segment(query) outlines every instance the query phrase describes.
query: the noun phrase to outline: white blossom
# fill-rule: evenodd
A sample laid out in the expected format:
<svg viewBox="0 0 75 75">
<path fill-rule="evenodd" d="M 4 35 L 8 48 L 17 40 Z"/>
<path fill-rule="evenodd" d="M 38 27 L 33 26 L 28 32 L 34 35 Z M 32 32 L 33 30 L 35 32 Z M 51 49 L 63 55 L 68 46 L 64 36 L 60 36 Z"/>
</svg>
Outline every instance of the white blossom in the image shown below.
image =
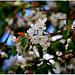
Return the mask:
<svg viewBox="0 0 75 75">
<path fill-rule="evenodd" d="M 55 26 L 57 26 L 57 22 L 58 20 L 56 14 L 52 13 L 54 14 L 50 14 L 52 15 L 48 18 L 50 19 L 52 24 Z"/>
<path fill-rule="evenodd" d="M 59 28 L 62 28 L 65 24 L 66 26 L 66 20 L 61 20 L 59 23 Z"/>
<path fill-rule="evenodd" d="M 48 2 L 47 4 L 50 8 L 51 9 L 57 7 L 56 4 L 56 2 Z"/>
<path fill-rule="evenodd" d="M 65 66 L 61 66 L 57 61 L 55 64 L 56 69 L 53 69 L 56 74 L 57 72 L 57 74 L 61 72 L 61 71 L 65 71 L 66 69 L 66 67 Z"/>
<path fill-rule="evenodd" d="M 48 37 L 47 36 L 37 35 L 38 36 L 33 36 L 32 40 L 31 38 L 32 44 L 37 44 L 40 43 L 38 44 L 43 45 L 45 41 L 46 43 L 48 39 Z"/>
<path fill-rule="evenodd" d="M 43 50 L 47 50 L 48 47 L 50 47 L 50 42 L 46 42 L 46 44 L 45 42 L 43 46 L 42 44 Z"/>
<path fill-rule="evenodd" d="M 15 64 L 18 60 L 17 55 L 13 57 L 11 54 L 10 59 L 5 60 L 2 68 L 5 70 L 9 68 L 14 67 Z"/>
<path fill-rule="evenodd" d="M 52 59 L 50 58 L 54 58 L 54 56 L 47 53 L 43 55 L 43 58 L 47 60 Z"/>
<path fill-rule="evenodd" d="M 11 42 L 12 40 L 15 44 L 16 39 L 17 40 L 15 36 L 12 36 Z"/>
<path fill-rule="evenodd" d="M 46 17 L 46 15 L 42 14 L 43 13 L 38 10 L 35 14 L 35 16 L 31 18 L 34 20 L 35 19 L 44 19 L 42 18 Z"/>
<path fill-rule="evenodd" d="M 20 67 L 23 68 L 26 66 L 26 58 L 21 57 L 23 56 L 18 56 L 18 62 L 16 62 L 16 66 L 17 64 L 22 66 Z"/>
<path fill-rule="evenodd" d="M 58 39 L 62 38 L 64 36 L 60 35 L 55 35 L 57 36 L 54 36 L 48 40 L 52 41 L 56 41 Z"/>
<path fill-rule="evenodd" d="M 0 53 L 2 58 L 6 57 L 7 59 L 8 55 L 4 52 L 2 52 Z"/>
<path fill-rule="evenodd" d="M 31 28 L 26 32 L 30 34 L 28 35 L 33 35 L 34 33 L 37 34 L 37 25 L 35 25 L 31 24 Z"/>
<path fill-rule="evenodd" d="M 13 23 L 13 19 L 11 18 L 12 19 L 7 18 L 6 21 L 7 21 L 9 26 Z"/>
<path fill-rule="evenodd" d="M 31 25 L 32 23 L 32 15 L 28 14 L 27 16 L 25 13 L 24 18 L 28 25 Z"/>
<path fill-rule="evenodd" d="M 62 21 L 60 20 L 58 19 L 66 19 L 67 16 L 65 15 L 67 14 L 57 13 L 58 14 L 52 13 L 50 17 L 48 18 L 50 19 L 52 24 L 56 27 L 58 24 L 57 25 L 58 21 L 61 21 L 61 22 L 60 22 L 59 22 L 60 28 L 64 26 L 63 25 L 65 24 L 65 21 L 62 22 Z M 61 25 L 61 23 L 62 23 L 62 24 Z"/>
<path fill-rule="evenodd" d="M 35 12 L 37 11 L 30 11 L 36 15 L 31 16 L 33 15 L 27 14 L 29 15 L 24 15 L 25 22 L 26 20 L 28 24 L 29 25 L 33 24 L 32 23 L 33 20 L 35 24 L 38 20 L 39 19 L 43 19 L 43 18 L 47 16 L 45 15 L 44 15 L 39 11 Z"/>
<path fill-rule="evenodd" d="M 56 51 L 56 55 L 61 56 L 62 54 L 62 52 Z"/>
<path fill-rule="evenodd" d="M 21 44 L 21 42 L 19 42 L 16 44 L 15 45 L 17 49 L 16 50 L 19 54 L 23 54 L 23 50 L 24 50 Z"/>
<path fill-rule="evenodd" d="M 24 26 L 24 22 L 22 18 L 18 18 L 17 22 L 17 26 L 20 27 Z"/>
<path fill-rule="evenodd" d="M 31 28 L 26 32 L 29 33 L 30 36 L 34 34 L 37 34 L 37 30 L 39 34 L 42 34 L 43 30 L 45 30 L 46 29 L 44 21 L 45 23 L 47 20 L 47 18 L 42 19 L 44 20 L 39 19 L 38 23 L 37 21 L 35 25 L 31 24 Z"/>
<path fill-rule="evenodd" d="M 35 57 L 39 57 L 40 56 L 38 50 L 39 49 L 35 47 L 37 46 L 33 46 L 33 54 L 34 52 L 33 56 Z"/>
<path fill-rule="evenodd" d="M 45 30 L 46 29 L 44 21 L 45 23 L 47 20 L 47 18 L 42 19 L 44 20 L 39 19 L 39 23 L 38 21 L 36 24 L 38 31 L 39 34 L 42 34 L 43 30 Z"/>
<path fill-rule="evenodd" d="M 28 20 L 31 21 L 31 17 L 32 17 L 30 14 L 26 15 L 25 13 L 24 18 L 27 22 Z"/>
</svg>

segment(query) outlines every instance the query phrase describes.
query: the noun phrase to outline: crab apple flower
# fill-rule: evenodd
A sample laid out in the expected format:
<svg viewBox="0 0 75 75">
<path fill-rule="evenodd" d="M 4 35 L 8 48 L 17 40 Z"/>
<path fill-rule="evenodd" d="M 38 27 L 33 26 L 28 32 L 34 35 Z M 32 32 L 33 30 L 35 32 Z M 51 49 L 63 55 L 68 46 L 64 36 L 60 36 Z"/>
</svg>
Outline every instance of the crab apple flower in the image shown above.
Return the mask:
<svg viewBox="0 0 75 75">
<path fill-rule="evenodd" d="M 37 28 L 39 34 L 42 34 L 43 30 L 47 29 L 46 28 L 45 26 L 40 23 L 38 23 L 36 24 Z M 37 27 L 37 25 L 38 25 L 38 26 Z"/>
<path fill-rule="evenodd" d="M 31 28 L 26 32 L 29 33 L 30 36 L 34 34 L 34 33 L 37 34 L 37 25 L 35 25 L 31 24 Z"/>
<path fill-rule="evenodd" d="M 15 35 L 14 37 L 13 35 L 11 41 L 13 41 L 15 44 L 16 39 Z"/>
<path fill-rule="evenodd" d="M 43 14 L 38 10 L 35 14 L 35 16 L 31 19 L 42 19 L 47 16 Z"/>
<path fill-rule="evenodd" d="M 0 53 L 2 58 L 6 57 L 7 59 L 8 55 L 4 52 L 2 52 Z"/>
<path fill-rule="evenodd" d="M 35 46 L 33 46 L 33 51 L 34 55 L 32 56 L 37 57 L 39 57 L 40 56 L 38 50 L 39 49 Z"/>
<path fill-rule="evenodd" d="M 50 9 L 57 7 L 56 2 L 48 2 L 47 5 Z"/>
<path fill-rule="evenodd" d="M 39 21 L 41 24 L 45 24 L 43 23 L 47 21 L 47 18 L 44 17 L 43 20 L 39 19 Z"/>
<path fill-rule="evenodd" d="M 15 44 L 19 42 L 20 38 L 21 37 L 16 38 L 15 36 L 12 36 L 11 42 L 12 40 Z"/>
<path fill-rule="evenodd" d="M 46 44 L 45 42 L 43 46 L 42 44 L 43 50 L 47 50 L 48 47 L 50 47 L 50 42 L 46 42 Z"/>
<path fill-rule="evenodd" d="M 15 45 L 17 49 L 15 50 L 20 54 L 24 53 L 23 52 L 23 47 L 21 46 L 21 42 L 19 42 L 16 44 Z"/>
<path fill-rule="evenodd" d="M 9 26 L 13 23 L 13 19 L 11 18 L 12 19 L 7 18 L 6 21 L 6 23 L 7 21 Z"/>
<path fill-rule="evenodd" d="M 26 59 L 22 57 L 21 58 L 19 61 L 21 66 L 21 68 L 24 68 L 26 65 Z"/>
<path fill-rule="evenodd" d="M 49 18 L 50 19 L 52 24 L 54 24 L 54 26 L 57 26 L 57 20 L 58 22 L 56 15 L 54 13 L 52 14 L 51 15 Z"/>
<path fill-rule="evenodd" d="M 39 34 L 42 34 L 43 30 L 45 30 L 46 29 L 44 21 L 45 22 L 46 22 L 47 18 L 42 19 L 44 20 L 39 19 L 38 23 L 37 21 L 35 25 L 31 24 L 31 28 L 26 32 L 29 33 L 30 36 L 36 34 L 37 34 L 37 30 Z"/>
<path fill-rule="evenodd" d="M 42 44 L 48 40 L 48 37 L 47 36 L 43 36 L 39 34 L 40 35 L 34 36 L 33 36 L 32 40 L 31 38 L 32 44 L 38 44 L 39 42 L 40 45 L 44 45 Z"/>
<path fill-rule="evenodd" d="M 36 23 L 39 35 L 40 34 L 42 34 L 43 30 L 45 30 L 46 29 L 44 21 L 45 23 L 47 20 L 47 18 L 42 19 L 44 20 L 39 19 L 39 22 Z"/>
<path fill-rule="evenodd" d="M 62 28 L 65 24 L 66 26 L 66 20 L 61 20 L 59 23 L 59 28 Z"/>
<path fill-rule="evenodd" d="M 59 19 L 64 19 L 65 18 L 65 19 L 67 18 L 67 15 L 62 13 L 57 13 L 56 15 L 55 13 L 52 13 L 51 16 L 49 18 L 50 19 L 52 24 L 56 27 L 58 24 L 57 24 L 59 20 Z M 62 28 L 62 26 L 64 26 L 65 23 L 62 23 L 62 25 L 60 24 Z M 61 20 L 60 21 L 61 21 Z M 59 22 L 60 23 L 60 22 Z"/>
</svg>

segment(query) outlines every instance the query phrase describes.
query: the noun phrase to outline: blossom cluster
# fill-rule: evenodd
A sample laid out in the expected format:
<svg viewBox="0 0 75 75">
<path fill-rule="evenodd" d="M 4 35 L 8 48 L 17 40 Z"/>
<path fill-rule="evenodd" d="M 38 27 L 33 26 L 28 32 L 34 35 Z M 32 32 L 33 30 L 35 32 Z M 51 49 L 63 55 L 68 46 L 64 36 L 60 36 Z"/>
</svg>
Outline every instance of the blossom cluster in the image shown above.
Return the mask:
<svg viewBox="0 0 75 75">
<path fill-rule="evenodd" d="M 48 37 L 44 35 L 43 34 L 45 29 L 46 31 L 45 23 L 47 20 L 47 18 L 42 19 L 44 20 L 39 19 L 39 20 L 34 26 L 32 23 L 31 28 L 26 32 L 30 35 L 28 36 L 32 36 L 31 42 L 33 43 L 31 44 L 38 44 L 39 43 L 43 48 L 43 50 L 45 50 L 50 46 L 50 42 L 48 42 Z"/>
<path fill-rule="evenodd" d="M 54 13 L 53 12 L 49 18 L 50 19 L 52 24 L 56 27 L 58 24 L 59 22 L 59 28 L 64 27 L 62 26 L 66 25 L 66 20 L 60 20 L 62 19 L 66 19 L 67 17 L 67 15 L 62 13 L 55 13 L 57 14 Z"/>
<path fill-rule="evenodd" d="M 24 47 L 22 46 L 21 41 L 22 41 L 22 38 L 19 37 L 17 38 L 15 36 L 12 36 L 12 38 L 11 41 L 13 41 L 15 43 L 15 46 L 16 46 L 16 50 L 18 53 L 18 55 L 23 57 L 23 59 L 25 59 L 23 60 L 24 62 L 26 62 L 26 60 L 33 60 L 33 58 L 35 58 L 35 57 L 40 57 L 40 54 L 39 54 L 39 49 L 37 48 L 36 44 L 39 44 L 44 49 L 42 49 L 44 51 L 44 50 L 47 50 L 48 47 L 50 47 L 50 42 L 49 42 L 49 39 L 48 36 L 44 35 L 46 28 L 45 22 L 47 21 L 47 18 L 45 17 L 43 19 L 40 19 L 36 22 L 36 24 L 31 24 L 31 28 L 29 28 L 29 30 L 27 30 L 27 32 L 28 34 L 26 35 L 26 32 L 24 36 L 25 36 L 25 38 L 27 38 L 29 42 L 29 43 L 27 43 L 27 45 Z M 26 65 L 25 65 L 26 63 L 21 64 L 21 66 L 22 68 L 25 67 Z M 26 53 L 25 50 L 28 46 L 29 45 L 29 50 Z M 25 60 L 25 61 L 24 60 Z"/>
<path fill-rule="evenodd" d="M 24 18 L 24 20 L 28 23 L 26 24 L 31 25 L 33 22 L 36 23 L 38 19 L 42 19 L 47 16 L 38 10 L 40 9 L 37 9 L 37 13 L 35 10 L 31 10 L 31 11 L 34 15 L 27 14 L 29 15 L 25 14 L 23 18 Z"/>
<path fill-rule="evenodd" d="M 15 25 L 17 25 L 15 27 L 21 28 L 22 26 L 29 25 L 30 26 L 33 22 L 33 20 L 35 24 L 36 23 L 38 19 L 42 19 L 47 16 L 45 15 L 41 12 L 40 13 L 39 9 L 37 9 L 37 13 L 35 10 L 30 11 L 35 15 L 27 14 L 29 15 L 25 14 L 24 16 L 20 17 L 19 18 L 17 14 L 16 13 L 15 18 L 17 18 L 17 21 Z M 13 18 L 7 18 L 5 19 L 9 26 L 11 26 L 12 25 L 14 21 Z M 25 11 L 25 10 L 24 9 L 24 11 Z M 25 25 L 25 23 L 26 23 L 26 24 Z"/>
<path fill-rule="evenodd" d="M 24 37 L 21 38 L 21 37 L 16 38 L 15 36 L 12 36 L 11 42 L 12 41 L 15 43 L 17 54 L 18 52 L 17 56 L 16 60 L 17 60 L 14 65 L 20 65 L 22 69 L 23 68 L 26 66 L 27 62 L 27 60 L 32 61 L 33 61 L 34 58 L 39 57 L 40 57 L 39 48 L 37 47 L 38 43 L 42 48 L 42 51 L 46 53 L 45 51 L 49 48 L 47 47 L 50 47 L 50 41 L 55 41 L 56 39 L 64 37 L 62 35 L 56 36 L 58 37 L 54 40 L 53 37 L 49 38 L 46 34 L 45 36 L 46 32 L 45 34 L 46 26 L 45 22 L 47 21 L 47 19 L 45 16 L 43 19 L 36 20 L 38 21 L 34 24 L 31 24 L 29 30 L 28 28 L 27 33 L 24 33 L 20 32 L 19 34 L 23 35 Z M 25 39 L 23 38 L 28 39 L 28 41 L 26 45 L 25 46 L 24 48 L 22 45 L 22 40 Z M 56 55 L 61 56 L 63 54 L 62 51 L 56 51 Z M 74 26 L 75 22 L 74 20 L 71 28 L 75 27 Z M 63 43 L 66 41 L 62 39 L 63 40 L 58 40 Z M 25 51 L 28 46 L 29 46 L 29 48 L 27 52 L 25 52 Z M 54 61 L 50 60 L 50 63 L 54 63 L 56 65 Z M 53 58 L 54 56 L 53 55 L 49 56 Z M 21 58 L 21 62 L 19 58 L 19 56 Z M 44 57 L 46 56 L 43 55 L 44 60 L 45 58 Z M 59 60 L 61 60 L 60 57 Z M 13 62 L 12 60 L 11 63 Z M 9 59 L 8 61 L 10 61 Z"/>
</svg>

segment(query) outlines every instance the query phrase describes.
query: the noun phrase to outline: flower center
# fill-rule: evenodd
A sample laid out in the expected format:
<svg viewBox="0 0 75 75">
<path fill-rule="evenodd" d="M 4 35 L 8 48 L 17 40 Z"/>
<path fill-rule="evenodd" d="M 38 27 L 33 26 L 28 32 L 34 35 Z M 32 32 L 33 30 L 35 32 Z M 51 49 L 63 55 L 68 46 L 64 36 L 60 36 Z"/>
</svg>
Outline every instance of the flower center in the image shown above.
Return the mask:
<svg viewBox="0 0 75 75">
<path fill-rule="evenodd" d="M 39 42 L 41 39 L 42 38 L 39 38 Z"/>
<path fill-rule="evenodd" d="M 34 30 L 35 32 L 37 31 L 35 30 Z"/>
<path fill-rule="evenodd" d="M 39 29 L 42 29 L 42 27 L 39 27 Z"/>
</svg>

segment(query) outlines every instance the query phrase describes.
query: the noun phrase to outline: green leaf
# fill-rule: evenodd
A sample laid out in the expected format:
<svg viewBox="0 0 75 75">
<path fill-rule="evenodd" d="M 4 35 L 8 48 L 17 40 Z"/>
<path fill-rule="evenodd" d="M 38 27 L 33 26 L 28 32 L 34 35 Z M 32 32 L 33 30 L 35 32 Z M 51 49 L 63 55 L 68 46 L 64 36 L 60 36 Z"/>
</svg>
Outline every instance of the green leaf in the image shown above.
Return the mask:
<svg viewBox="0 0 75 75">
<path fill-rule="evenodd" d="M 70 30 L 68 28 L 67 30 L 63 32 L 63 35 L 66 41 L 67 41 L 67 37 L 69 36 L 70 32 Z"/>
<path fill-rule="evenodd" d="M 68 20 L 68 25 L 71 25 L 72 24 L 72 20 Z"/>
<path fill-rule="evenodd" d="M 14 70 L 16 70 L 20 67 L 17 65 L 16 65 L 14 66 Z"/>
<path fill-rule="evenodd" d="M 5 74 L 5 72 L 1 67 L 0 70 L 0 74 Z"/>
<path fill-rule="evenodd" d="M 30 46 L 28 45 L 25 51 L 26 52 L 28 52 Z"/>
<path fill-rule="evenodd" d="M 51 73 L 54 74 L 54 71 L 52 70 L 57 68 L 53 65 L 52 64 L 48 64 L 48 68 L 49 68 Z"/>
<path fill-rule="evenodd" d="M 51 49 L 54 50 L 58 50 L 63 52 L 64 55 L 65 53 L 65 48 L 64 44 L 58 41 L 55 42 L 51 44 Z"/>
<path fill-rule="evenodd" d="M 68 49 L 66 50 L 75 50 L 75 46 L 71 40 L 68 46 Z"/>
<path fill-rule="evenodd" d="M 21 45 L 24 47 L 27 45 L 28 41 L 27 37 L 26 39 L 25 37 L 23 40 L 22 38 Z"/>
<path fill-rule="evenodd" d="M 33 65 L 33 63 L 27 63 L 26 65 L 26 69 L 27 68 Z"/>
<path fill-rule="evenodd" d="M 25 3 L 24 8 L 26 8 L 30 7 L 30 3 Z"/>
<path fill-rule="evenodd" d="M 61 42 L 57 41 L 51 44 L 51 46 L 52 49 L 57 49 L 57 47 L 61 44 L 59 43 Z"/>
<path fill-rule="evenodd" d="M 65 12 L 68 13 L 70 9 L 69 8 L 69 2 L 68 1 L 64 2 L 65 1 L 60 1 L 59 5 L 60 3 L 60 9 Z"/>
<path fill-rule="evenodd" d="M 36 71 L 36 74 L 48 74 L 48 66 L 45 64 L 44 63 L 41 67 L 40 65 Z"/>
<path fill-rule="evenodd" d="M 16 47 L 14 44 L 12 47 L 12 55 L 15 56 L 17 54 Z"/>
<path fill-rule="evenodd" d="M 23 17 L 25 15 L 25 11 L 23 11 L 25 10 L 21 11 Z"/>
</svg>

